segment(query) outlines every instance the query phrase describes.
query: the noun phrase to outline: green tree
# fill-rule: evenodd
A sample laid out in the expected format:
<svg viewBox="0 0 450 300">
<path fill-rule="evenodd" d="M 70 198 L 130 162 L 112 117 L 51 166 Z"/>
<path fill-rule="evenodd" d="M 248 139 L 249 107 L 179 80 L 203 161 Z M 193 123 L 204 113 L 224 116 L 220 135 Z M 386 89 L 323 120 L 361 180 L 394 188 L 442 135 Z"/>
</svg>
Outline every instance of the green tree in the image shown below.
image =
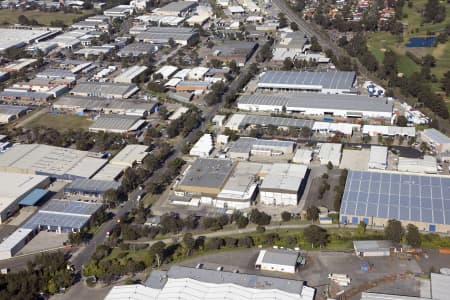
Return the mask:
<svg viewBox="0 0 450 300">
<path fill-rule="evenodd" d="M 293 31 L 298 31 L 299 29 L 299 27 L 297 23 L 295 22 L 291 22 L 290 27 Z"/>
<path fill-rule="evenodd" d="M 384 234 L 386 239 L 390 240 L 396 243 L 400 243 L 404 234 L 404 230 L 400 221 L 394 219 L 390 219 L 389 221 L 388 219 L 388 223 L 384 230 Z"/>
<path fill-rule="evenodd" d="M 311 225 L 304 229 L 304 235 L 305 241 L 311 244 L 312 248 L 319 246 L 321 247 L 325 246 L 328 242 L 329 236 L 327 230 L 323 228 L 316 225 Z"/>
<path fill-rule="evenodd" d="M 396 125 L 401 127 L 405 127 L 407 126 L 407 122 L 408 122 L 406 117 L 402 115 L 401 115 L 397 118 L 396 123 Z"/>
<path fill-rule="evenodd" d="M 190 256 L 191 253 L 195 246 L 195 240 L 192 235 L 191 233 L 185 233 L 185 235 L 183 237 L 183 245 L 186 249 L 186 255 L 189 256 Z"/>
<path fill-rule="evenodd" d="M 279 27 L 282 28 L 287 27 L 288 25 L 288 21 L 284 13 L 280 12 L 278 15 Z"/>
<path fill-rule="evenodd" d="M 164 256 L 165 252 L 165 248 L 166 246 L 164 242 L 160 241 L 158 241 L 150 247 L 150 255 L 153 256 L 155 261 L 158 268 L 160 267 L 162 263 L 165 258 Z"/>
<path fill-rule="evenodd" d="M 361 221 L 360 221 L 358 225 L 357 230 L 358 235 L 360 235 L 360 236 L 365 234 L 367 225 L 365 222 Z"/>
<path fill-rule="evenodd" d="M 408 244 L 415 248 L 416 248 L 420 247 L 422 242 L 421 237 L 421 236 L 418 229 L 415 225 L 411 224 L 408 224 L 407 227 L 407 231 L 405 237 Z"/>
<path fill-rule="evenodd" d="M 334 166 L 333 165 L 331 161 L 330 160 L 327 164 L 327 168 L 328 170 L 332 170 Z"/>
<path fill-rule="evenodd" d="M 57 291 L 57 287 L 54 279 L 50 279 L 48 283 L 48 290 L 50 294 L 55 294 Z"/>
<path fill-rule="evenodd" d="M 313 36 L 310 41 L 311 45 L 310 50 L 314 52 L 318 52 L 322 51 L 322 48 L 317 39 L 315 36 Z"/>
<path fill-rule="evenodd" d="M 291 213 L 287 211 L 285 211 L 281 213 L 281 217 L 284 222 L 287 222 L 291 220 Z"/>
<path fill-rule="evenodd" d="M 105 202 L 108 206 L 109 207 L 110 207 L 112 203 L 114 206 L 117 202 L 119 200 L 117 191 L 114 189 L 108 189 L 108 190 L 104 192 L 103 196 L 104 204 Z"/>
<path fill-rule="evenodd" d="M 306 216 L 308 220 L 317 221 L 319 218 L 320 210 L 315 206 L 311 206 L 307 208 L 307 212 Z"/>
</svg>

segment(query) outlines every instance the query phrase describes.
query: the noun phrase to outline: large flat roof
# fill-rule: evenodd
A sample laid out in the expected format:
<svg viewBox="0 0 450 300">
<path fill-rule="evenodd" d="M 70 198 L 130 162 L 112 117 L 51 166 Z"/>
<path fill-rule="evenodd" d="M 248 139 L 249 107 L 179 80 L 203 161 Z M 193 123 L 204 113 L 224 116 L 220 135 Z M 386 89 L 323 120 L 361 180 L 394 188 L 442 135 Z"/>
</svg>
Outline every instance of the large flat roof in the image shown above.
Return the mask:
<svg viewBox="0 0 450 300">
<path fill-rule="evenodd" d="M 46 176 L 30 174 L 10 173 L 0 172 L 0 181 L 1 185 L 0 192 L 0 211 L 2 211 L 15 201 L 21 198 L 34 189 L 47 181 L 48 177 Z"/>
<path fill-rule="evenodd" d="M 0 40 L 0 51 L 3 51 L 9 48 L 14 47 L 19 47 L 32 42 L 48 35 L 54 34 L 54 31 L 44 30 L 35 30 L 37 29 L 30 30 L 20 29 L 0 28 L 0 36 L 2 37 Z"/>
<path fill-rule="evenodd" d="M 290 118 L 276 117 L 260 115 L 241 114 L 233 114 L 229 119 L 224 127 L 235 128 L 240 128 L 245 127 L 249 125 L 255 125 L 266 126 L 271 125 L 281 127 L 294 127 L 298 128 L 305 127 L 312 128 L 314 121 L 312 120 Z"/>
<path fill-rule="evenodd" d="M 299 189 L 308 169 L 306 165 L 293 164 L 280 163 L 273 164 L 267 176 L 265 176 L 263 181 L 259 189 L 266 191 L 285 192 L 289 192 L 296 193 Z"/>
<path fill-rule="evenodd" d="M 450 177 L 422 175 L 413 175 L 401 173 L 387 172 L 355 171 L 350 170 L 348 175 L 340 211 L 341 215 L 361 216 L 391 219 L 397 219 L 403 221 L 413 221 L 437 224 L 445 224 L 450 225 Z"/>
<path fill-rule="evenodd" d="M 296 265 L 299 254 L 299 252 L 280 249 L 275 250 L 273 249 L 270 249 L 266 250 L 261 250 L 260 255 L 262 256 L 261 261 L 263 263 L 271 264 L 275 264 L 289 266 L 294 266 Z"/>
<path fill-rule="evenodd" d="M 260 76 L 258 87 L 272 87 L 276 86 L 285 87 L 314 87 L 322 89 L 342 89 L 351 90 L 356 79 L 356 72 L 331 71 L 329 72 L 284 71 L 268 71 Z"/>
<path fill-rule="evenodd" d="M 425 129 L 423 132 L 424 135 L 434 143 L 437 144 L 450 144 L 450 138 L 441 132 L 433 128 L 429 129 Z"/>
<path fill-rule="evenodd" d="M 110 189 L 117 189 L 120 185 L 120 183 L 113 181 L 100 180 L 90 179 L 76 179 L 64 188 L 65 192 L 75 192 L 98 193 L 103 193 Z"/>
<path fill-rule="evenodd" d="M 40 212 L 53 213 L 58 213 L 67 215 L 88 216 L 88 217 L 95 213 L 102 205 L 97 203 L 79 201 L 52 199 L 47 202 L 40 210 Z"/>
<path fill-rule="evenodd" d="M 96 98 L 76 96 L 63 96 L 53 103 L 54 108 L 69 109 L 78 109 L 99 111 L 102 110 L 106 111 L 110 110 L 115 111 L 119 111 L 144 110 L 149 111 L 157 104 L 153 101 L 135 100 L 116 99 L 100 98 Z"/>
<path fill-rule="evenodd" d="M 22 112 L 27 110 L 29 108 L 25 106 L 7 105 L 0 105 L 0 114 L 13 115 L 19 114 Z"/>
<path fill-rule="evenodd" d="M 345 110 L 349 112 L 369 111 L 382 112 L 392 112 L 394 103 L 384 99 L 374 98 L 370 98 L 366 96 L 352 95 L 318 94 L 320 93 L 302 93 L 276 93 L 270 94 L 258 93 L 250 95 L 244 95 L 239 98 L 238 103 L 242 104 L 276 106 L 285 106 L 287 110 L 298 110 L 300 111 L 305 108 L 313 108 L 334 110 Z"/>
<path fill-rule="evenodd" d="M 113 130 L 126 131 L 130 130 L 133 126 L 140 118 L 139 116 L 121 115 L 100 115 L 94 122 L 90 127 L 90 130 Z"/>
<path fill-rule="evenodd" d="M 120 97 L 127 98 L 139 90 L 139 89 L 135 84 L 119 83 L 96 83 L 82 82 L 84 83 L 79 83 L 72 89 L 71 93 L 75 95 L 79 94 L 80 95 L 85 95 L 97 97 L 115 97 L 119 96 Z"/>
<path fill-rule="evenodd" d="M 190 8 L 198 5 L 198 3 L 194 1 L 174 1 L 176 2 L 172 2 L 156 10 L 156 12 L 182 12 Z"/>
<path fill-rule="evenodd" d="M 388 250 L 393 247 L 393 245 L 392 241 L 386 240 L 370 240 L 364 241 L 366 240 L 362 240 L 358 241 L 353 241 L 354 247 L 357 252 L 364 252 L 373 251 Z"/>
<path fill-rule="evenodd" d="M 181 181 L 179 185 L 182 186 L 191 186 L 213 188 L 221 188 L 224 184 L 226 180 L 229 176 L 233 168 L 233 164 L 231 160 L 223 159 L 216 159 L 198 158 L 190 167 L 186 174 Z"/>
<path fill-rule="evenodd" d="M 147 149 L 148 151 L 148 146 L 136 144 L 132 144 L 126 146 L 109 162 L 114 165 L 131 166 L 136 162 L 140 163 L 148 154 Z"/>
<path fill-rule="evenodd" d="M 104 164 L 105 160 L 88 157 L 88 152 L 73 149 L 37 144 L 20 144 L 14 146 L 6 152 L 0 155 L 0 170 L 8 171 L 22 170 L 20 171 L 36 172 L 56 176 L 79 177 L 90 177 Z"/>
</svg>

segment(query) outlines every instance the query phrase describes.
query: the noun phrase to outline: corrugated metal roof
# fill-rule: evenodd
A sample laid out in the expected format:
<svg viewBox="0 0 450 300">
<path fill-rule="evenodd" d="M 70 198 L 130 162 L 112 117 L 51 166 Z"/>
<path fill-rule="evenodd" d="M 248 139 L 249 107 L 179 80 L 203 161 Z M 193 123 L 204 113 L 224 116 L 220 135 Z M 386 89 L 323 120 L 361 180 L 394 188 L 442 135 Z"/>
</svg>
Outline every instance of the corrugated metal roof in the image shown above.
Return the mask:
<svg viewBox="0 0 450 300">
<path fill-rule="evenodd" d="M 19 205 L 29 206 L 33 206 L 37 203 L 44 197 L 48 194 L 49 191 L 44 189 L 39 189 L 37 188 L 32 191 L 22 199 L 19 203 Z"/>
</svg>

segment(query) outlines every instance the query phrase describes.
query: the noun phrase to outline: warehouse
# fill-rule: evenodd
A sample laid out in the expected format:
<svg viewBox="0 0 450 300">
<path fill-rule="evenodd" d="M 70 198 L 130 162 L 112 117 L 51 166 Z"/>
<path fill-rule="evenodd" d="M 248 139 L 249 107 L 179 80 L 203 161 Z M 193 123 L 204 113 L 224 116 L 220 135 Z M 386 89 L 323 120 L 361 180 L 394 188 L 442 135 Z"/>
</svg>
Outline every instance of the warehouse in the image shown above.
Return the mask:
<svg viewBox="0 0 450 300">
<path fill-rule="evenodd" d="M 135 79 L 142 74 L 148 69 L 146 66 L 139 66 L 135 65 L 123 71 L 122 73 L 115 77 L 113 81 L 116 83 L 132 83 L 134 79 Z"/>
<path fill-rule="evenodd" d="M 293 154 L 295 143 L 290 141 L 272 140 L 266 140 L 254 138 L 246 137 L 240 137 L 231 147 L 227 154 L 228 158 L 239 159 L 249 159 L 250 155 L 261 156 L 275 156 L 287 154 Z"/>
<path fill-rule="evenodd" d="M 47 176 L 27 174 L 10 173 L 0 172 L 0 180 L 2 187 L 0 190 L 0 223 L 4 222 L 9 217 L 19 209 L 19 204 L 21 200 L 38 188 L 44 188 L 51 183 Z"/>
<path fill-rule="evenodd" d="M 108 114 L 112 113 L 117 114 L 131 115 L 147 116 L 149 113 L 154 111 L 157 105 L 157 102 L 146 100 L 137 100 L 131 99 L 127 100 L 123 99 L 111 99 L 91 97 L 67 96 L 63 96 L 53 103 L 53 109 L 78 113 L 89 112 L 96 112 L 104 114 Z"/>
<path fill-rule="evenodd" d="M 177 16 L 181 17 L 185 16 L 195 9 L 195 8 L 198 4 L 197 2 L 193 1 L 175 1 L 154 10 L 153 9 L 153 13 L 164 16 Z"/>
<path fill-rule="evenodd" d="M 56 178 L 70 180 L 76 178 L 89 178 L 99 170 L 107 161 L 99 158 L 89 157 L 89 152 L 72 149 L 38 144 L 17 144 L 8 151 L 0 155 L 0 171 L 13 173 L 36 174 L 47 175 Z"/>
<path fill-rule="evenodd" d="M 208 195 L 215 196 L 220 192 L 231 173 L 233 168 L 233 164 L 231 160 L 222 159 L 198 158 L 185 172 L 183 177 L 176 188 L 176 193 L 178 196 L 189 195 Z"/>
<path fill-rule="evenodd" d="M 368 168 L 371 169 L 376 169 L 385 170 L 387 167 L 388 147 L 378 146 L 371 146 L 369 159 Z"/>
<path fill-rule="evenodd" d="M 225 125 L 225 128 L 232 130 L 238 131 L 244 129 L 248 126 L 260 126 L 262 127 L 275 126 L 280 129 L 288 130 L 290 128 L 304 128 L 302 127 L 312 128 L 315 121 L 303 119 L 289 118 L 266 116 L 262 115 L 258 115 L 242 114 L 238 113 L 232 115 L 229 119 Z"/>
<path fill-rule="evenodd" d="M 10 235 L 0 243 L 0 260 L 7 259 L 11 258 L 19 252 L 31 238 L 33 234 L 33 230 L 25 228 L 19 228 Z"/>
<path fill-rule="evenodd" d="M 146 156 L 148 155 L 148 146 L 136 144 L 129 144 L 123 148 L 120 152 L 116 154 L 109 164 L 125 167 L 124 168 L 128 167 L 132 167 L 137 164 L 141 164 Z"/>
<path fill-rule="evenodd" d="M 359 131 L 361 126 L 359 124 L 345 123 L 340 123 L 322 122 L 316 121 L 313 126 L 312 129 L 313 131 L 322 134 L 338 133 L 337 132 L 350 136 L 352 135 L 354 130 Z"/>
<path fill-rule="evenodd" d="M 214 148 L 214 145 L 213 138 L 211 134 L 205 134 L 194 144 L 189 153 L 189 155 L 193 156 L 204 157 L 202 158 L 209 157 Z"/>
<path fill-rule="evenodd" d="M 0 36 L 2 37 L 0 41 L 0 53 L 8 49 L 13 47 L 17 48 L 24 47 L 25 45 L 40 41 L 54 36 L 61 32 L 58 30 L 35 30 L 37 29 L 30 30 L 16 29 L 4 28 L 0 28 Z"/>
<path fill-rule="evenodd" d="M 139 91 L 139 87 L 134 84 L 114 83 L 92 83 L 82 82 L 84 83 L 79 83 L 72 89 L 71 94 L 76 96 L 93 97 L 100 97 L 116 99 L 125 99 L 130 97 L 134 94 Z"/>
<path fill-rule="evenodd" d="M 352 95 L 339 95 L 308 93 L 257 93 L 250 95 L 244 95 L 239 98 L 237 106 L 239 109 L 251 111 L 267 111 L 279 113 L 285 111 L 291 113 L 300 113 L 306 115 L 329 116 L 336 116 L 350 118 L 380 118 L 391 119 L 394 102 L 377 98 L 370 98 L 366 96 Z"/>
<path fill-rule="evenodd" d="M 89 221 L 93 214 L 97 212 L 101 208 L 102 204 L 87 202 L 53 199 L 45 204 L 41 209 L 24 223 L 21 227 L 26 229 L 37 230 L 43 230 L 54 231 L 59 233 L 64 232 L 78 232 L 86 226 L 87 226 Z"/>
<path fill-rule="evenodd" d="M 367 241 L 353 241 L 354 250 L 357 256 L 366 257 L 375 257 L 390 256 L 391 251 L 394 247 L 392 241 L 384 240 L 369 240 Z"/>
<path fill-rule="evenodd" d="M 139 33 L 135 36 L 136 41 L 154 44 L 167 44 L 171 38 L 178 44 L 184 46 L 188 45 L 189 46 L 195 45 L 199 39 L 199 34 L 190 28 L 178 27 L 149 27 L 146 31 Z"/>
<path fill-rule="evenodd" d="M 260 170 L 261 166 L 260 164 L 245 162 L 239 162 L 226 182 L 223 188 L 217 196 L 215 202 L 215 206 L 230 209 L 242 209 L 249 208 L 254 201 L 257 193 L 257 175 Z"/>
<path fill-rule="evenodd" d="M 183 115 L 189 111 L 189 108 L 184 106 L 180 106 L 169 116 L 168 120 L 170 121 L 174 121 L 178 119 L 183 116 Z"/>
<path fill-rule="evenodd" d="M 127 45 L 118 51 L 117 55 L 120 57 L 136 57 L 153 54 L 157 52 L 158 48 L 157 46 L 145 43 L 132 43 Z"/>
<path fill-rule="evenodd" d="M 354 171 L 350 170 L 348 175 L 340 211 L 341 223 L 347 223 L 358 224 L 362 221 L 369 225 L 381 227 L 385 226 L 390 218 L 402 221 L 404 226 L 410 223 L 414 224 L 422 231 L 450 233 L 450 177 L 431 175 L 415 175 L 391 172 Z"/>
<path fill-rule="evenodd" d="M 331 162 L 333 166 L 339 166 L 340 164 L 341 157 L 342 151 L 342 144 L 332 143 L 321 143 L 320 145 L 319 143 L 320 149 L 318 155 L 319 158 L 322 165 L 326 165 L 330 162 Z"/>
<path fill-rule="evenodd" d="M 226 41 L 222 44 L 214 46 L 212 50 L 213 54 L 209 57 L 206 58 L 210 60 L 216 59 L 224 63 L 227 63 L 234 60 L 239 66 L 244 66 L 245 64 L 250 58 L 258 47 L 258 44 L 254 42 L 240 41 L 233 41 L 229 40 L 231 41 Z"/>
<path fill-rule="evenodd" d="M 169 65 L 165 65 L 163 66 L 155 72 L 153 76 L 157 74 L 160 74 L 162 77 L 162 79 L 166 80 L 170 78 L 173 74 L 177 72 L 178 68 L 178 67 L 173 66 Z"/>
<path fill-rule="evenodd" d="M 267 271 L 271 271 L 295 274 L 297 269 L 297 262 L 299 257 L 299 253 L 295 251 L 282 249 L 269 249 L 267 250 L 260 250 L 259 254 L 255 263 L 255 268 L 260 270 Z"/>
<path fill-rule="evenodd" d="M 211 270 L 200 268 L 193 268 L 174 265 L 167 271 L 162 271 L 154 270 L 146 281 L 144 285 L 131 285 L 117 286 L 113 287 L 104 300 L 120 300 L 127 299 L 132 295 L 137 295 L 135 299 L 162 300 L 189 299 L 215 299 L 219 295 L 224 299 L 240 299 L 244 300 L 259 299 L 302 300 L 314 300 L 315 294 L 315 289 L 307 286 L 303 281 L 258 275 L 251 275 L 242 273 Z"/>
<path fill-rule="evenodd" d="M 144 125 L 145 120 L 141 120 L 141 116 L 125 115 L 119 115 L 113 114 L 115 115 L 101 115 L 95 119 L 94 123 L 89 127 L 89 132 L 108 132 L 112 133 L 125 134 L 129 132 L 137 130 Z"/>
<path fill-rule="evenodd" d="M 78 196 L 96 199 L 102 199 L 103 195 L 107 190 L 112 189 L 116 190 L 120 185 L 120 183 L 113 181 L 109 181 L 90 179 L 76 179 L 68 185 L 64 187 L 64 193 L 68 196 Z"/>
<path fill-rule="evenodd" d="M 385 136 L 395 136 L 414 137 L 416 136 L 416 132 L 415 127 L 405 127 L 393 126 L 373 125 L 364 125 L 362 129 L 362 133 L 365 135 L 374 136 L 380 135 Z"/>
<path fill-rule="evenodd" d="M 16 60 L 11 63 L 10 63 L 5 66 L 0 67 L 0 71 L 7 72 L 18 72 L 23 70 L 36 64 L 38 61 L 37 59 L 27 58 L 21 58 L 17 60 Z"/>
<path fill-rule="evenodd" d="M 310 149 L 300 148 L 302 149 L 297 149 L 294 156 L 292 160 L 293 163 L 297 163 L 307 165 L 311 162 L 313 155 L 313 151 Z"/>
<path fill-rule="evenodd" d="M 125 18 L 133 14 L 134 10 L 134 9 L 132 6 L 128 5 L 119 5 L 112 8 L 108 9 L 104 11 L 104 15 L 108 17 L 115 18 Z"/>
<path fill-rule="evenodd" d="M 316 72 L 294 71 L 268 71 L 260 75 L 258 85 L 258 89 L 291 91 L 301 91 L 316 92 L 328 94 L 342 94 L 355 93 L 356 77 L 356 72 L 350 72 L 335 71 L 325 72 Z"/>
<path fill-rule="evenodd" d="M 188 81 L 183 81 L 179 82 L 176 86 L 176 91 L 179 92 L 202 92 L 207 91 L 209 87 L 211 84 L 210 82 L 202 81 L 194 81 L 190 80 Z"/>
<path fill-rule="evenodd" d="M 10 103 L 14 103 L 12 104 L 18 103 L 22 105 L 37 105 L 46 104 L 54 96 L 48 93 L 38 92 L 34 92 L 23 90 L 18 90 L 11 89 L 5 90 L 0 92 L 0 100 Z"/>
<path fill-rule="evenodd" d="M 267 205 L 297 205 L 299 197 L 301 196 L 302 190 L 306 183 L 308 170 L 307 166 L 303 165 L 282 163 L 277 163 L 272 165 L 271 169 L 267 176 L 265 176 L 259 190 L 260 190 L 260 202 Z"/>
<path fill-rule="evenodd" d="M 437 162 L 435 157 L 426 155 L 422 158 L 415 158 L 399 157 L 398 162 L 398 171 L 401 172 L 421 173 L 430 174 L 437 174 Z"/>
<path fill-rule="evenodd" d="M 426 129 L 422 131 L 420 135 L 422 140 L 426 142 L 436 149 L 437 152 L 443 152 L 450 151 L 450 138 L 445 135 L 441 132 L 433 128 L 429 129 Z"/>
<path fill-rule="evenodd" d="M 99 171 L 92 178 L 92 179 L 97 180 L 110 181 L 114 181 L 118 180 L 123 173 L 125 168 L 124 166 L 119 165 L 115 165 L 108 163 Z"/>
<path fill-rule="evenodd" d="M 12 122 L 22 116 L 26 114 L 28 107 L 11 105 L 0 105 L 0 123 L 7 124 Z"/>
</svg>

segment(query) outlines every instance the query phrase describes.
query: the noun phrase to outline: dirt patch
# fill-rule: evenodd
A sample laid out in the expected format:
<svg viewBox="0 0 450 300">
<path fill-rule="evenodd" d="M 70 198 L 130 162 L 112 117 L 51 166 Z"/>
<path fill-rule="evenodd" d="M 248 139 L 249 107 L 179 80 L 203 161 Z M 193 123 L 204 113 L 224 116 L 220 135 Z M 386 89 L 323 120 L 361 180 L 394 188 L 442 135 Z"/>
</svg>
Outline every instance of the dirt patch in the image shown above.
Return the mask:
<svg viewBox="0 0 450 300">
<path fill-rule="evenodd" d="M 335 188 L 339 183 L 339 178 L 342 172 L 342 169 L 333 169 L 327 171 L 328 178 L 324 180 L 323 176 L 312 179 L 311 185 L 306 199 L 305 208 L 312 206 L 316 206 L 317 207 L 322 206 L 326 207 L 331 210 L 334 210 L 334 204 L 336 192 L 335 193 Z M 324 182 L 328 183 L 329 189 L 325 191 L 322 197 L 320 197 L 320 190 Z"/>
</svg>

